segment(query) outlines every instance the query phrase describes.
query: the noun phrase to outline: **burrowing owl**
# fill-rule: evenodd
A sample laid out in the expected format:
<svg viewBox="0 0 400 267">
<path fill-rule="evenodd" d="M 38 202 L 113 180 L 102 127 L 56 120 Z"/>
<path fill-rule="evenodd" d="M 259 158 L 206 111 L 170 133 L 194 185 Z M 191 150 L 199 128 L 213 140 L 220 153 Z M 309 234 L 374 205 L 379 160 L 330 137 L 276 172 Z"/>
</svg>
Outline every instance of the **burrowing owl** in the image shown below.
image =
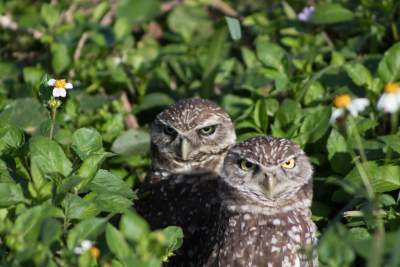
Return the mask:
<svg viewBox="0 0 400 267">
<path fill-rule="evenodd" d="M 176 225 L 182 227 L 185 236 L 183 245 L 176 255 L 165 265 L 174 266 L 189 266 L 198 255 L 197 250 L 211 236 L 208 232 L 211 228 L 210 224 L 218 213 L 218 207 L 219 203 L 216 199 L 216 182 L 214 173 L 219 173 L 225 156 L 228 150 L 234 143 L 236 138 L 233 124 L 228 114 L 213 102 L 202 99 L 195 98 L 182 100 L 171 106 L 158 115 L 152 126 L 151 133 L 151 149 L 152 165 L 145 182 L 139 190 L 139 200 L 135 206 L 138 211 L 150 224 L 153 229 L 161 228 L 171 225 Z"/>
<path fill-rule="evenodd" d="M 299 146 L 285 139 L 269 137 L 256 137 L 243 142 L 233 147 L 227 154 L 221 174 L 222 181 L 220 189 L 222 203 L 222 209 L 218 223 L 218 232 L 213 252 L 209 260 L 208 266 L 266 267 L 285 266 L 289 267 L 314 266 L 318 264 L 315 248 L 316 240 L 316 227 L 311 219 L 312 185 L 312 167 L 307 157 Z"/>
</svg>

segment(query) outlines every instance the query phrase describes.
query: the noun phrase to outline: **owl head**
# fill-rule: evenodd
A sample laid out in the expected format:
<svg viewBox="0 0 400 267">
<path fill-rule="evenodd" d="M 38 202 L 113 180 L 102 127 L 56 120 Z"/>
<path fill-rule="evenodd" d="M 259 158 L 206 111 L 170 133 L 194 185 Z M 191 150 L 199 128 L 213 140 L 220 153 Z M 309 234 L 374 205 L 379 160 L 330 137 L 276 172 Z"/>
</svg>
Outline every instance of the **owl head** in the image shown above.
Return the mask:
<svg viewBox="0 0 400 267">
<path fill-rule="evenodd" d="M 208 100 L 196 98 L 181 100 L 170 106 L 157 116 L 152 126 L 151 133 L 151 142 L 153 166 L 163 170 L 175 173 L 179 173 L 192 172 L 197 170 L 202 171 L 214 171 L 222 166 L 223 158 L 229 148 L 235 143 L 236 137 L 233 124 L 228 114 L 220 107 Z"/>
<path fill-rule="evenodd" d="M 230 149 L 225 159 L 221 175 L 224 182 L 228 184 L 239 198 L 249 204 L 258 204 L 270 206 L 278 206 L 296 198 L 304 187 L 312 184 L 312 178 L 313 170 L 308 158 L 299 146 L 286 139 L 264 136 L 262 137 L 255 137 L 234 146 Z"/>
</svg>

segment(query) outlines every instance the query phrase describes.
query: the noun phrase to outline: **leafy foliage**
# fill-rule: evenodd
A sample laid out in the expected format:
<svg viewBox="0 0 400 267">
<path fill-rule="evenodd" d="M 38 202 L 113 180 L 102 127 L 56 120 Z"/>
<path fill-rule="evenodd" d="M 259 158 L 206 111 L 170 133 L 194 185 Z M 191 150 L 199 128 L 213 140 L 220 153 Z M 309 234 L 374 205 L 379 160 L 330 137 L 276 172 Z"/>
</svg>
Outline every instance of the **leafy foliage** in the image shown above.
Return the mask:
<svg viewBox="0 0 400 267">
<path fill-rule="evenodd" d="M 400 82 L 399 3 L 395 0 L 377 1 L 320 0 L 308 20 L 297 19 L 304 6 L 300 1 L 252 1 L 248 0 L 208 1 L 193 0 L 183 1 L 136 0 L 102 1 L 92 0 L 62 1 L 36 1 L 28 6 L 21 1 L 0 1 L 0 155 L 0 266 L 160 266 L 182 243 L 182 232 L 177 226 L 151 231 L 145 221 L 134 211 L 135 191 L 149 167 L 149 125 L 159 111 L 179 98 L 198 96 L 212 99 L 224 107 L 234 120 L 239 140 L 265 134 L 289 138 L 300 144 L 312 160 L 315 170 L 313 217 L 320 231 L 318 249 L 321 266 L 399 266 L 400 222 L 399 198 L 400 180 L 400 154 L 398 120 L 399 113 L 385 114 L 374 109 L 386 84 Z M 357 117 L 348 116 L 334 124 L 330 123 L 333 97 L 340 93 L 369 98 L 371 105 Z M 67 79 L 75 86 L 60 103 L 50 102 L 52 89 L 46 83 L 50 78 Z M 81 252 L 85 239 L 93 243 L 90 249 Z"/>
</svg>

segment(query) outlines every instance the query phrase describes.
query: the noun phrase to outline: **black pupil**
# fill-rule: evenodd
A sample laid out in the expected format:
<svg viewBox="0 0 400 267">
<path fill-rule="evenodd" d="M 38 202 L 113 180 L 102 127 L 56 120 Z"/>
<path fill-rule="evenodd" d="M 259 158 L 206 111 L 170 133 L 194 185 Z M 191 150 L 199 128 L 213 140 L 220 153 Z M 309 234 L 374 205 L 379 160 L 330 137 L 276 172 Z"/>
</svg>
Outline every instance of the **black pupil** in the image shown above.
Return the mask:
<svg viewBox="0 0 400 267">
<path fill-rule="evenodd" d="M 245 162 L 245 167 L 249 169 L 253 167 L 253 164 L 249 162 Z"/>
<path fill-rule="evenodd" d="M 167 126 L 164 128 L 164 132 L 169 135 L 171 135 L 175 133 L 175 130 L 172 128 Z"/>
</svg>

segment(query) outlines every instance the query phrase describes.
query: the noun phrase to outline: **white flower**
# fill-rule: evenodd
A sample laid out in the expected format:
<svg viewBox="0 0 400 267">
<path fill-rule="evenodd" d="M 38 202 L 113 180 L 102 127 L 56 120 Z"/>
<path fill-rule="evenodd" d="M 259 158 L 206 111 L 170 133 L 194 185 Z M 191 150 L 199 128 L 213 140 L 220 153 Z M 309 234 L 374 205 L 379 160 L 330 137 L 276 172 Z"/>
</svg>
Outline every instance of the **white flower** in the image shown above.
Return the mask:
<svg viewBox="0 0 400 267">
<path fill-rule="evenodd" d="M 93 243 L 89 240 L 82 240 L 79 246 L 75 247 L 74 249 L 74 253 L 77 254 L 82 254 L 87 251 L 93 247 Z"/>
<path fill-rule="evenodd" d="M 377 104 L 377 108 L 379 111 L 383 111 L 387 113 L 393 113 L 397 112 L 400 108 L 400 87 L 397 83 L 393 83 L 391 82 L 387 84 L 386 84 L 384 88 L 384 92 L 379 99 Z"/>
<path fill-rule="evenodd" d="M 356 117 L 361 112 L 368 106 L 370 102 L 367 98 L 358 98 L 352 99 L 350 95 L 348 94 L 341 94 L 336 96 L 335 97 L 333 103 L 334 103 L 334 107 L 332 113 L 330 121 L 331 123 L 335 123 L 338 118 L 342 117 L 345 113 L 346 109 L 352 116 Z"/>
<path fill-rule="evenodd" d="M 315 11 L 315 7 L 313 6 L 304 7 L 302 11 L 297 15 L 298 20 L 305 22 L 308 22 L 312 17 Z"/>
<path fill-rule="evenodd" d="M 73 87 L 72 83 L 66 82 L 66 80 L 64 79 L 57 80 L 55 79 L 51 79 L 46 83 L 50 86 L 54 86 L 53 92 L 52 93 L 54 97 L 66 97 L 67 93 L 66 89 L 72 89 Z"/>
</svg>

